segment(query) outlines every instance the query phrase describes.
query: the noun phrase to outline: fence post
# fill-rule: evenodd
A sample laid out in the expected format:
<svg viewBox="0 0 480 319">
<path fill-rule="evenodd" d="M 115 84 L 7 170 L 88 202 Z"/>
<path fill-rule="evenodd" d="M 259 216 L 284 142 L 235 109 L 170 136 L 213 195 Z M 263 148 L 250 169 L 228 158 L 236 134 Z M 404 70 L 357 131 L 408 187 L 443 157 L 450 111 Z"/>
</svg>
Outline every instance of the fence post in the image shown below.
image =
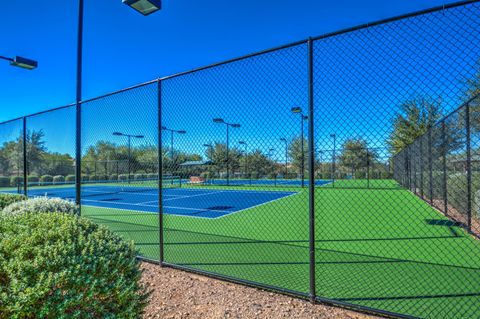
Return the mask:
<svg viewBox="0 0 480 319">
<path fill-rule="evenodd" d="M 467 158 L 466 168 L 467 172 L 467 227 L 468 231 L 471 231 L 472 213 L 472 193 L 471 195 L 472 189 L 472 185 L 471 162 L 471 141 L 470 118 L 470 103 L 466 103 L 466 114 L 465 119 L 466 123 L 466 136 Z"/>
<path fill-rule="evenodd" d="M 420 168 L 420 195 L 423 200 L 424 196 L 424 188 L 423 190 L 424 184 L 424 177 L 423 172 L 424 168 L 423 151 L 423 137 L 424 136 L 420 137 L 420 144 L 419 148 L 420 148 L 419 153 L 420 165 L 419 170 Z"/>
<path fill-rule="evenodd" d="M 163 187 L 162 183 L 163 175 L 163 169 L 162 138 L 162 129 L 161 131 L 162 123 L 162 102 L 161 87 L 162 83 L 160 79 L 157 82 L 157 95 L 158 111 L 157 109 L 158 118 L 157 122 L 158 122 L 157 132 L 158 136 L 158 188 L 159 212 L 159 260 L 161 267 L 164 262 L 164 236 L 163 213 Z"/>
<path fill-rule="evenodd" d="M 309 180 L 309 236 L 310 278 L 310 296 L 311 302 L 315 302 L 316 297 L 315 276 L 315 261 L 315 200 L 314 196 L 315 188 L 315 159 L 314 126 L 314 92 L 313 47 L 313 41 L 310 37 L 308 41 L 308 89 L 309 113 L 308 121 L 309 119 L 308 136 L 308 158 Z"/>
<path fill-rule="evenodd" d="M 428 132 L 428 152 L 429 172 L 429 194 L 430 204 L 433 205 L 433 171 L 432 144 L 432 128 L 430 125 Z"/>
<path fill-rule="evenodd" d="M 448 215 L 448 201 L 447 180 L 447 168 L 446 166 L 447 148 L 446 125 L 445 121 L 443 121 L 442 124 L 442 134 L 443 154 L 443 161 L 442 166 L 443 164 L 443 191 L 444 207 L 444 211 L 445 215 Z"/>
<path fill-rule="evenodd" d="M 79 0 L 79 5 L 78 30 L 77 45 L 77 66 L 76 89 L 76 162 L 75 160 L 76 168 L 76 173 L 75 171 L 76 179 L 75 185 L 76 191 L 76 203 L 79 207 L 79 215 L 81 215 L 81 112 L 82 90 L 82 59 L 83 37 L 83 10 L 84 12 L 83 0 Z"/>
<path fill-rule="evenodd" d="M 28 196 L 28 171 L 27 150 L 27 122 L 26 117 L 23 117 L 23 182 L 24 182 L 23 186 L 24 196 Z"/>
</svg>

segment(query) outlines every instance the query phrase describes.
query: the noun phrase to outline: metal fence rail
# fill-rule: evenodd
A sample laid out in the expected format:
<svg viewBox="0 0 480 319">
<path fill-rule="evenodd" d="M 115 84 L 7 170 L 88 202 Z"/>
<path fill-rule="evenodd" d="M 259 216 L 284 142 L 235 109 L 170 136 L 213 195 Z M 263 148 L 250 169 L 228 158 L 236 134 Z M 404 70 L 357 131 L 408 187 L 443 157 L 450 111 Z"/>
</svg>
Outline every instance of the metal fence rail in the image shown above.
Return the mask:
<svg viewBox="0 0 480 319">
<path fill-rule="evenodd" d="M 135 242 L 141 258 L 165 265 L 340 306 L 402 318 L 476 318 L 480 312 L 480 138 L 480 6 L 477 1 L 467 1 L 329 34 L 156 80 L 85 101 L 0 124 L 0 192 L 63 198 L 79 202 L 82 215 Z"/>
</svg>

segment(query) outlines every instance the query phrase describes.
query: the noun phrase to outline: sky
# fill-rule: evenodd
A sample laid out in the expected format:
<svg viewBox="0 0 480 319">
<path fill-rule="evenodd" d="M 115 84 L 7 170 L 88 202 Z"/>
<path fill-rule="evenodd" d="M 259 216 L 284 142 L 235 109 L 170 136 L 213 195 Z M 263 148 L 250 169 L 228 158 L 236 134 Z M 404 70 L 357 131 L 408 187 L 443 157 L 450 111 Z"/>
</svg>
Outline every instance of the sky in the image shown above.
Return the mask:
<svg viewBox="0 0 480 319">
<path fill-rule="evenodd" d="M 396 1 L 374 0 L 261 0 L 205 0 L 201 1 L 183 0 L 163 0 L 163 9 L 145 18 L 117 0 L 99 1 L 85 0 L 84 71 L 84 98 L 89 98 L 153 79 L 228 59 L 359 24 L 452 2 L 443 0 L 416 0 Z M 7 62 L 0 64 L 0 122 L 54 107 L 70 104 L 75 101 L 77 1 L 52 0 L 48 1 L 27 0 L 23 1 L 4 1 L 0 15 L 0 56 L 25 56 L 39 61 L 39 69 L 32 71 L 9 67 Z"/>
<path fill-rule="evenodd" d="M 102 1 L 85 0 L 84 70 L 83 95 L 86 99 L 161 77 L 345 28 L 439 5 L 450 2 L 431 0 L 386 1 L 382 0 L 345 0 L 331 1 L 297 0 L 249 0 L 239 1 L 207 0 L 203 1 L 165 0 L 161 11 L 145 17 L 122 4 L 120 0 Z M 468 32 L 472 26 L 469 19 L 458 19 L 461 13 L 454 12 L 444 18 L 439 14 L 407 23 L 401 22 L 315 43 L 316 144 L 318 150 L 332 151 L 334 133 L 340 145 L 348 138 L 356 137 L 368 139 L 371 147 L 385 146 L 392 106 L 402 103 L 402 99 L 422 94 L 441 99 L 452 108 L 458 104 L 457 96 L 467 72 L 462 62 L 474 63 L 480 55 L 475 45 L 471 51 L 460 52 L 452 43 L 464 46 L 478 39 L 478 32 Z M 225 130 L 211 120 L 216 116 L 239 123 L 243 127 L 231 131 L 230 142 L 237 146 L 239 140 L 248 141 L 250 148 L 265 151 L 275 148 L 275 159 L 284 160 L 280 137 L 291 141 L 300 131 L 299 117 L 292 116 L 289 109 L 294 105 L 307 106 L 306 44 L 186 76 L 169 79 L 162 84 L 162 124 L 170 128 L 187 130 L 187 134 L 175 137 L 176 147 L 188 152 L 203 153 L 202 144 L 225 141 Z M 7 62 L 0 65 L 0 121 L 72 103 L 75 97 L 76 30 L 76 1 L 50 0 L 47 6 L 38 1 L 6 1 L 0 13 L 0 55 L 9 56 L 20 55 L 39 61 L 39 68 L 31 71 L 10 67 Z M 115 131 L 146 135 L 137 145 L 157 144 L 155 85 L 150 85 L 138 90 L 85 104 L 83 108 L 82 139 L 84 150 L 101 139 L 124 144 L 111 134 Z M 74 153 L 74 108 L 26 120 L 32 130 L 44 130 L 49 151 Z M 344 104 L 347 96 L 350 103 L 340 112 L 336 108 Z M 0 139 L 7 140 L 12 137 L 0 130 Z M 18 123 L 11 123 L 13 133 L 18 131 Z M 163 137 L 168 146 L 170 135 Z"/>
</svg>

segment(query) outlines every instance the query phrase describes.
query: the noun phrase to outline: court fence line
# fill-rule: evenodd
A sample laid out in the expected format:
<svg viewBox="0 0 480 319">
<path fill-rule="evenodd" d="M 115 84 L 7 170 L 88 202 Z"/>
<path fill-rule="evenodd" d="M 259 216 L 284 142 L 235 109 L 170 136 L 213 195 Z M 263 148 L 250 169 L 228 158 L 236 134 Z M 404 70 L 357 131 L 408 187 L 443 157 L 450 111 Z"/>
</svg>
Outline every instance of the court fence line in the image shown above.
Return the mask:
<svg viewBox="0 0 480 319">
<path fill-rule="evenodd" d="M 478 316 L 479 278 L 480 244 L 480 69 L 474 66 L 480 59 L 480 0 L 464 1 L 343 30 L 151 81 L 69 105 L 0 123 L 0 190 L 32 196 L 62 193 L 63 198 L 76 199 L 83 216 L 110 227 L 114 231 L 136 242 L 140 259 L 161 265 L 359 311 L 398 318 L 437 318 L 446 312 L 455 318 Z M 196 198 L 194 207 L 174 190 L 180 189 L 211 191 L 207 196 Z M 97 201 L 103 205 L 86 206 L 88 186 L 106 190 Z M 117 194 L 144 190 L 151 199 L 140 201 Z M 266 201 L 262 196 L 269 192 L 290 194 Z M 156 209 L 153 215 L 141 205 Z M 175 205 L 164 202 L 174 199 Z"/>
</svg>

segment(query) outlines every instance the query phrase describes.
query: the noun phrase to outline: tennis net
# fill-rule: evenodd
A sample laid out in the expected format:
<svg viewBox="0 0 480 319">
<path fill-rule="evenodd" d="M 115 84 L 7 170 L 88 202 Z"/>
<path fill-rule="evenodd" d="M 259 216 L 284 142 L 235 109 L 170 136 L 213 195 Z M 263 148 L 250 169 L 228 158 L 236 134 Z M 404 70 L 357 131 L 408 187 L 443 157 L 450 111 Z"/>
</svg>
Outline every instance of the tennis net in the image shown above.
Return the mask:
<svg viewBox="0 0 480 319">
<path fill-rule="evenodd" d="M 150 193 L 154 194 L 158 192 L 159 186 L 158 179 L 154 178 L 145 179 L 126 181 L 86 181 L 82 182 L 81 191 L 83 197 L 99 196 L 123 193 Z M 55 197 L 67 199 L 74 199 L 76 194 L 75 189 L 75 183 L 73 182 L 54 183 L 50 182 L 28 182 L 27 187 L 29 196 L 38 196 Z M 182 184 L 181 176 L 169 176 L 161 177 L 162 188 L 179 188 Z M 23 189 L 23 184 L 19 186 Z"/>
</svg>

